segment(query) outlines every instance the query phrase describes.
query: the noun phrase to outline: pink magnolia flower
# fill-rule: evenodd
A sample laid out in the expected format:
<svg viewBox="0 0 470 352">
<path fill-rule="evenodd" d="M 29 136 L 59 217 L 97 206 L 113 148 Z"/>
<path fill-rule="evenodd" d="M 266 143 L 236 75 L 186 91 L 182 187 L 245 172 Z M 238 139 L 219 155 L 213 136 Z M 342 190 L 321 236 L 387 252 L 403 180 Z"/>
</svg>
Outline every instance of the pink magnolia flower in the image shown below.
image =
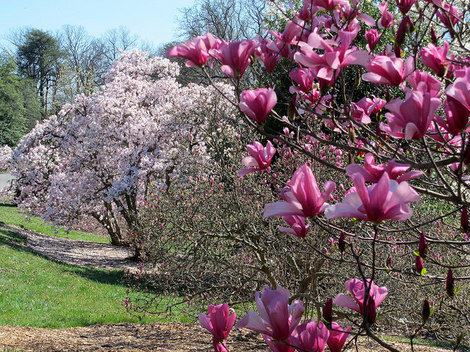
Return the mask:
<svg viewBox="0 0 470 352">
<path fill-rule="evenodd" d="M 351 117 L 359 123 L 365 124 L 371 122 L 370 115 L 378 112 L 386 105 L 386 101 L 380 98 L 373 97 L 373 99 L 365 97 L 356 103 L 351 103 Z"/>
<path fill-rule="evenodd" d="M 266 204 L 264 210 L 264 217 L 275 216 L 297 215 L 304 217 L 315 216 L 323 212 L 327 206 L 326 202 L 336 187 L 335 183 L 331 181 L 326 182 L 324 186 L 325 192 L 321 192 L 317 184 L 316 180 L 310 167 L 305 164 L 297 170 L 296 170 L 291 180 L 286 184 L 290 187 L 280 194 L 283 201 Z"/>
<path fill-rule="evenodd" d="M 278 228 L 280 231 L 295 235 L 296 236 L 302 238 L 306 236 L 310 228 L 310 224 L 306 224 L 305 218 L 301 216 L 295 215 L 287 215 L 282 218 L 289 224 L 290 228 L 286 227 L 279 226 Z"/>
<path fill-rule="evenodd" d="M 350 332 L 352 328 L 350 325 L 348 328 L 344 329 L 337 323 L 333 321 L 331 325 L 331 328 L 329 332 L 329 336 L 327 342 L 330 352 L 341 352 L 342 349 L 345 343 L 349 336 L 349 332 Z"/>
<path fill-rule="evenodd" d="M 468 110 L 470 111 L 470 67 L 466 67 L 466 68 L 455 71 L 454 75 L 456 78 L 453 84 L 449 85 L 446 90 L 446 96 L 454 99 L 464 106 Z"/>
<path fill-rule="evenodd" d="M 328 11 L 333 10 L 337 7 L 343 7 L 350 8 L 350 5 L 349 0 L 317 0 L 309 1 L 311 0 L 307 1 L 309 2 L 305 1 L 305 3 L 309 3 L 311 2 L 313 6 L 321 7 L 322 8 Z"/>
<path fill-rule="evenodd" d="M 420 91 L 424 93 L 428 92 L 433 99 L 435 97 L 440 98 L 440 92 L 442 85 L 441 81 L 440 81 L 426 72 L 418 70 L 415 70 L 411 75 L 407 77 L 406 81 L 411 87 L 414 90 Z"/>
<path fill-rule="evenodd" d="M 462 16 L 462 14 L 458 14 L 458 10 L 457 7 L 451 5 L 446 3 L 445 5 L 441 7 L 439 11 L 438 10 L 436 14 L 443 24 L 449 29 L 451 36 L 454 36 L 454 27 L 458 22 Z"/>
<path fill-rule="evenodd" d="M 229 76 L 237 79 L 241 77 L 250 63 L 251 63 L 251 57 L 258 45 L 254 40 L 243 40 L 241 41 L 234 41 L 227 43 L 222 43 L 218 49 L 213 49 L 209 50 L 209 54 L 222 63 L 221 70 Z"/>
<path fill-rule="evenodd" d="M 398 28 L 396 33 L 395 44 L 395 55 L 398 57 L 402 56 L 401 55 L 401 49 L 402 45 L 404 42 L 407 34 L 411 33 L 414 29 L 414 25 L 412 20 L 411 20 L 410 16 L 405 16 L 402 20 Z"/>
<path fill-rule="evenodd" d="M 387 12 L 388 2 L 383 2 L 378 5 L 380 11 L 382 15 L 382 16 L 379 22 L 379 27 L 382 28 L 387 28 L 391 26 L 394 22 L 393 18 L 394 18 L 392 13 L 388 11 Z"/>
<path fill-rule="evenodd" d="M 241 102 L 239 103 L 239 107 L 241 110 L 243 112 L 258 123 L 264 123 L 266 120 L 268 115 L 273 108 L 277 102 L 277 96 L 274 90 L 270 88 L 260 88 L 253 90 L 246 90 L 242 92 L 241 97 Z"/>
<path fill-rule="evenodd" d="M 367 321 L 371 324 L 375 322 L 376 314 L 376 309 L 389 293 L 386 287 L 380 287 L 376 285 L 368 279 L 366 288 L 363 281 L 356 278 L 353 279 L 349 280 L 345 283 L 345 288 L 349 291 L 353 298 L 352 298 L 341 293 L 337 295 L 334 301 L 335 304 L 351 309 L 363 315 L 365 310 Z M 366 289 L 368 292 L 368 299 L 364 310 L 364 301 L 366 294 Z"/>
<path fill-rule="evenodd" d="M 446 117 L 446 122 L 444 128 L 448 131 L 453 135 L 457 135 L 463 132 L 468 131 L 469 127 L 469 121 L 470 111 L 463 105 L 457 100 L 449 96 L 448 96 L 446 102 L 445 100 L 444 109 Z"/>
<path fill-rule="evenodd" d="M 273 50 L 272 46 L 275 46 L 274 42 L 269 39 L 262 39 L 259 44 L 258 55 L 259 55 L 264 66 L 268 73 L 274 72 L 273 71 L 281 57 L 281 55 L 277 47 Z"/>
<path fill-rule="evenodd" d="M 428 67 L 439 76 L 445 76 L 447 69 L 447 56 L 449 49 L 449 43 L 445 41 L 443 47 L 437 47 L 430 42 L 427 47 L 425 47 L 419 52 L 421 56 L 423 64 Z"/>
<path fill-rule="evenodd" d="M 444 0 L 423 0 L 429 3 L 433 4 L 439 7 L 442 7 L 443 1 Z"/>
<path fill-rule="evenodd" d="M 315 83 L 315 76 L 313 72 L 310 68 L 295 68 L 290 72 L 289 76 L 292 80 L 298 84 L 300 90 L 306 93 L 310 92 L 313 88 Z"/>
<path fill-rule="evenodd" d="M 369 71 L 361 76 L 366 81 L 373 83 L 393 86 L 397 86 L 403 83 L 406 78 L 413 70 L 413 66 L 414 62 L 413 57 L 409 57 L 405 62 L 400 58 L 381 55 L 377 55 L 372 61 L 372 62 L 365 67 Z"/>
<path fill-rule="evenodd" d="M 282 34 L 278 34 L 278 33 L 273 31 L 269 31 L 269 33 L 281 41 L 287 44 L 294 44 L 298 41 L 299 37 L 302 32 L 305 25 L 305 21 L 296 16 L 292 21 L 288 21 L 286 25 Z"/>
<path fill-rule="evenodd" d="M 338 36 L 337 41 L 325 39 L 315 31 L 310 34 L 307 42 L 300 42 L 299 45 L 300 50 L 294 54 L 294 60 L 299 63 L 307 67 L 311 67 L 315 72 L 317 80 L 332 83 L 339 73 L 340 69 L 344 68 L 350 65 L 360 65 L 365 66 L 369 60 L 369 54 L 365 51 L 350 46 L 357 34 L 359 30 L 347 31 L 338 31 Z"/>
<path fill-rule="evenodd" d="M 234 308 L 229 308 L 228 304 L 224 303 L 216 306 L 212 305 L 208 305 L 208 315 L 201 313 L 199 315 L 199 319 L 200 325 L 209 331 L 213 336 L 213 342 L 214 348 L 216 352 L 226 352 L 225 344 L 225 340 L 229 334 L 234 324 L 236 318 L 236 314 Z"/>
<path fill-rule="evenodd" d="M 346 194 L 342 202 L 334 205 L 328 206 L 325 211 L 325 215 L 327 219 L 342 217 L 354 218 L 377 223 L 387 219 L 404 221 L 412 216 L 412 210 L 407 204 L 420 199 L 419 195 L 406 181 L 399 183 L 395 180 L 391 180 L 385 171 L 377 183 L 366 187 L 364 178 L 361 173 L 356 173 L 351 176 L 353 180 L 355 187 L 352 191 Z"/>
<path fill-rule="evenodd" d="M 260 297 L 260 293 L 256 291 L 255 298 L 258 314 L 251 310 L 236 324 L 236 328 L 246 328 L 263 334 L 270 337 L 274 340 L 284 341 L 288 339 L 300 321 L 304 310 L 302 302 L 298 299 L 289 306 L 289 291 L 279 286 L 273 291 L 266 285 Z"/>
<path fill-rule="evenodd" d="M 369 52 L 374 50 L 382 35 L 381 33 L 380 36 L 377 30 L 378 29 L 370 29 L 365 32 L 365 35 L 368 45 Z"/>
<path fill-rule="evenodd" d="M 396 3 L 398 8 L 403 15 L 406 15 L 409 11 L 413 5 L 416 1 L 417 0 L 395 0 Z"/>
<path fill-rule="evenodd" d="M 166 56 L 171 57 L 181 57 L 187 59 L 186 65 L 187 67 L 196 66 L 202 66 L 206 64 L 209 58 L 209 53 L 207 52 L 211 49 L 216 49 L 221 46 L 222 41 L 210 33 L 207 33 L 206 36 L 200 36 L 179 44 L 173 47 L 167 52 Z"/>
<path fill-rule="evenodd" d="M 405 173 L 411 165 L 397 163 L 394 158 L 385 164 L 375 165 L 375 159 L 372 153 L 366 153 L 364 160 L 364 167 L 356 164 L 351 164 L 346 167 L 346 171 L 349 176 L 356 174 L 361 174 L 363 177 L 365 182 L 377 183 L 385 172 L 386 172 L 391 180 L 396 180 L 398 183 L 416 178 L 422 175 L 423 171 L 412 171 Z"/>
<path fill-rule="evenodd" d="M 462 207 L 461 216 L 461 227 L 462 231 L 467 232 L 468 232 L 469 228 L 469 219 L 468 210 L 466 206 L 464 206 Z"/>
<path fill-rule="evenodd" d="M 314 322 L 309 320 L 309 321 L 298 326 L 297 326 L 295 335 L 290 340 L 292 345 L 298 348 L 302 351 L 309 352 L 323 352 L 329 336 L 329 332 L 328 329 L 322 321 L 318 322 L 318 324 Z"/>
<path fill-rule="evenodd" d="M 433 97 L 427 92 L 423 92 L 416 90 L 409 93 L 404 103 L 400 99 L 396 99 L 386 105 L 386 107 L 390 112 L 385 115 L 387 119 L 388 125 L 381 123 L 380 129 L 395 138 L 416 139 L 422 138 L 426 133 L 430 127 L 436 112 L 440 105 L 440 99 Z"/>
<path fill-rule="evenodd" d="M 270 141 L 268 141 L 265 148 L 260 142 L 256 141 L 252 144 L 246 146 L 247 150 L 251 155 L 243 158 L 242 163 L 243 165 L 249 167 L 244 169 L 239 170 L 238 176 L 242 177 L 243 176 L 249 173 L 259 171 L 263 172 L 269 168 L 271 161 L 273 157 L 276 152 L 276 150 Z"/>
</svg>

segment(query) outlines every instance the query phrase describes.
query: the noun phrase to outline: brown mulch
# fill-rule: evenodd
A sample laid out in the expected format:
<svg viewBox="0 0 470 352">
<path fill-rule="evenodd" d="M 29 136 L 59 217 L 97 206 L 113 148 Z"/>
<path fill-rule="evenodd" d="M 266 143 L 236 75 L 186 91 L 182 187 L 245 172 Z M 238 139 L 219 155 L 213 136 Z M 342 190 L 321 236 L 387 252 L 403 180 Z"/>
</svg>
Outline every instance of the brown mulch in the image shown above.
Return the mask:
<svg viewBox="0 0 470 352">
<path fill-rule="evenodd" d="M 140 324 L 124 323 L 62 329 L 53 329 L 22 327 L 0 326 L 0 352 L 87 352 L 91 351 L 102 352 L 116 352 L 120 351 L 131 352 L 169 351 L 176 352 L 183 351 L 206 352 L 213 351 L 210 334 L 197 324 L 166 323 Z M 127 248 L 116 247 L 109 244 L 85 242 L 44 235 L 20 228 L 11 226 L 6 226 L 25 237 L 26 243 L 23 247 L 52 259 L 72 265 L 109 269 L 132 269 L 137 264 L 129 259 L 133 254 L 131 250 Z M 232 330 L 228 342 L 230 351 L 244 352 L 249 351 L 255 352 L 270 351 L 259 335 L 245 330 Z M 362 339 L 357 346 L 352 346 L 347 351 L 375 352 L 387 350 L 366 339 Z M 415 352 L 445 352 L 449 350 L 420 345 L 415 348 Z M 409 345 L 397 342 L 389 342 L 400 351 L 410 351 Z"/>
<path fill-rule="evenodd" d="M 196 324 L 166 323 L 144 324 L 126 324 L 99 325 L 65 329 L 46 329 L 22 327 L 14 327 L 6 326 L 0 327 L 0 348 L 13 352 L 88 352 L 92 351 L 103 352 L 123 351 L 128 352 L 156 352 L 161 351 L 184 352 L 208 352 L 213 351 L 210 334 Z M 243 352 L 250 351 L 255 352 L 270 351 L 259 335 L 247 331 L 233 330 L 228 339 L 229 352 Z M 357 351 L 366 352 L 388 351 L 387 350 L 363 338 L 358 345 Z M 450 352 L 446 349 L 421 345 L 416 345 L 415 352 Z M 401 351 L 410 351 L 409 345 L 398 342 L 389 342 L 389 344 Z M 356 351 L 356 346 L 351 346 L 347 351 Z"/>
</svg>

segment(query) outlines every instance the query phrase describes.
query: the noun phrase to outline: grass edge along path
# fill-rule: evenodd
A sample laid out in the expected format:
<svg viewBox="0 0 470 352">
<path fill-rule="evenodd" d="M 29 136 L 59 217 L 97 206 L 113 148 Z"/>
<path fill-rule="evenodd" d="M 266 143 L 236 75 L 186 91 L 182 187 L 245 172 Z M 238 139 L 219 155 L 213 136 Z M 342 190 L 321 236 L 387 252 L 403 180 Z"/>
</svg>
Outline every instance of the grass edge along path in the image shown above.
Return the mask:
<svg viewBox="0 0 470 352">
<path fill-rule="evenodd" d="M 123 270 L 109 270 L 79 267 L 56 262 L 18 246 L 24 239 L 21 235 L 3 226 L 5 224 L 22 227 L 48 235 L 54 234 L 54 229 L 40 219 L 34 218 L 32 223 L 14 207 L 3 204 L 0 208 L 0 325 L 22 326 L 46 328 L 66 328 L 99 324 L 164 322 L 170 320 L 160 317 L 144 317 L 140 319 L 129 314 L 122 303 L 128 288 L 125 283 Z M 72 234 L 68 238 L 85 240 L 80 233 Z M 184 317 L 176 314 L 171 321 L 185 321 Z M 101 238 L 103 237 L 85 233 L 85 238 Z M 174 298 L 168 296 L 168 304 L 173 303 Z M 57 234 L 61 237 L 66 231 L 61 231 Z"/>
<path fill-rule="evenodd" d="M 10 225 L 20 227 L 32 231 L 47 235 L 65 238 L 75 240 L 103 243 L 110 243 L 110 239 L 106 236 L 101 236 L 93 234 L 82 232 L 72 230 L 68 232 L 60 228 L 55 228 L 41 219 L 33 216 L 30 216 L 24 213 L 12 204 L 0 203 L 0 223 L 4 223 Z"/>
</svg>

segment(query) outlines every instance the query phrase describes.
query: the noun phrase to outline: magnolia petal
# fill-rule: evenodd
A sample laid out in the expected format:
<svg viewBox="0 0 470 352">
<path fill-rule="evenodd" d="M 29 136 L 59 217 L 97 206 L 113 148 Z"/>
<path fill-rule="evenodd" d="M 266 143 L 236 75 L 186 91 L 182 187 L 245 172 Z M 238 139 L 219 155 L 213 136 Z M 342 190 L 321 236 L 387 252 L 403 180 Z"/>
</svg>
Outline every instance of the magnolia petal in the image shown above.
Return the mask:
<svg viewBox="0 0 470 352">
<path fill-rule="evenodd" d="M 339 293 L 336 297 L 333 302 L 337 305 L 351 309 L 359 313 L 362 313 L 359 306 L 356 301 L 352 298 L 342 293 Z"/>
</svg>

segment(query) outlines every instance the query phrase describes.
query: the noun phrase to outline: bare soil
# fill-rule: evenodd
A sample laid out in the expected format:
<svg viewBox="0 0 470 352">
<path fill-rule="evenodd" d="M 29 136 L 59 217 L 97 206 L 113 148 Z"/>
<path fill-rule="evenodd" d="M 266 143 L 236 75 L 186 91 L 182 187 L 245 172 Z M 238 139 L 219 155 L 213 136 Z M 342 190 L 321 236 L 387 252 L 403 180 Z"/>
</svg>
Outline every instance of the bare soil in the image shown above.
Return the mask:
<svg viewBox="0 0 470 352">
<path fill-rule="evenodd" d="M 204 352 L 213 351 L 210 334 L 197 324 L 166 323 L 144 324 L 132 324 L 124 323 L 62 329 L 51 329 L 24 327 L 0 326 L 0 352 L 87 352 L 91 351 L 102 352 L 113 352 L 117 351 L 134 352 L 167 351 L 181 352 L 185 351 Z M 26 248 L 54 260 L 73 265 L 109 269 L 132 269 L 137 264 L 129 259 L 133 254 L 131 249 L 117 247 L 107 244 L 78 241 L 43 235 L 23 229 L 9 226 L 12 230 L 16 231 L 26 238 Z M 245 351 L 260 352 L 269 350 L 260 336 L 249 331 L 233 330 L 228 340 L 229 351 Z M 347 351 L 375 352 L 387 350 L 366 339 L 361 339 L 357 345 L 351 345 Z M 449 351 L 440 348 L 418 345 L 414 350 L 418 352 L 439 352 Z M 390 344 L 401 351 L 410 351 L 408 343 L 392 342 Z"/>
</svg>

